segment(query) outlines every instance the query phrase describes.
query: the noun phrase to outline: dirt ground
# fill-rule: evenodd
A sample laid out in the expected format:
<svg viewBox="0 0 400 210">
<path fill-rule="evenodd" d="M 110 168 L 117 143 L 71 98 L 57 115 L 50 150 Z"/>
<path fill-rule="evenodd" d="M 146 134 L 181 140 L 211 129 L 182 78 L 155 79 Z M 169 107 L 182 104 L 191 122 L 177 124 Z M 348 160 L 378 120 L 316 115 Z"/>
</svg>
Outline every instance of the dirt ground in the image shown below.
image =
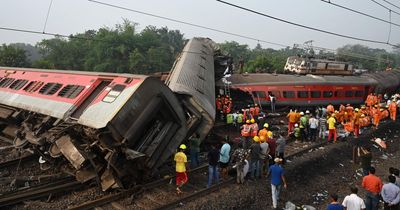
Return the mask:
<svg viewBox="0 0 400 210">
<path fill-rule="evenodd" d="M 290 201 L 297 205 L 310 205 L 318 209 L 325 209 L 329 201 L 328 194 L 335 192 L 340 196 L 339 201 L 342 201 L 345 196 L 349 194 L 351 185 L 359 187 L 359 195 L 363 198 L 365 193 L 361 186 L 361 176 L 360 165 L 352 163 L 352 146 L 357 143 L 372 145 L 371 139 L 375 136 L 387 141 L 388 149 L 384 152 L 375 147 L 372 147 L 373 159 L 373 165 L 377 170 L 376 175 L 386 182 L 389 167 L 400 167 L 400 122 L 396 123 L 385 123 L 376 131 L 372 133 L 364 132 L 363 136 L 355 141 L 354 139 L 348 139 L 344 142 L 333 144 L 329 144 L 300 157 L 294 159 L 285 165 L 286 175 L 288 182 L 288 189 L 284 190 L 281 197 L 280 207 L 284 207 L 285 201 Z M 270 189 L 270 181 L 266 179 L 249 181 L 242 185 L 236 185 L 224 188 L 219 191 L 208 196 L 192 202 L 183 205 L 182 209 L 272 209 L 272 203 Z"/>
<path fill-rule="evenodd" d="M 363 133 L 362 137 L 356 140 L 350 138 L 345 141 L 334 144 L 332 143 L 316 149 L 304 155 L 292 159 L 285 165 L 286 175 L 288 182 L 288 188 L 282 192 L 280 206 L 282 208 L 287 200 L 299 205 L 307 204 L 320 209 L 325 209 L 328 202 L 328 195 L 335 191 L 340 197 L 340 202 L 349 192 L 349 187 L 354 185 L 359 187 L 360 196 L 364 197 L 364 192 L 360 186 L 362 178 L 359 165 L 352 163 L 352 148 L 355 143 L 368 144 L 372 145 L 371 138 L 378 137 L 386 141 L 388 145 L 388 149 L 384 152 L 373 146 L 373 164 L 377 170 L 377 175 L 385 181 L 389 167 L 400 167 L 400 123 L 384 122 L 379 129 L 375 131 L 367 131 Z M 238 185 L 234 184 L 224 187 L 218 191 L 207 196 L 191 202 L 183 204 L 180 208 L 183 209 L 272 209 L 271 203 L 270 182 L 267 178 L 253 181 L 248 181 L 243 185 Z M 81 203 L 86 200 L 97 198 L 103 194 L 96 190 L 95 186 L 89 187 L 88 188 L 59 197 L 27 202 L 13 207 L 12 209 L 64 209 L 70 206 Z M 280 119 L 276 118 L 272 124 L 280 124 Z M 25 171 L 19 171 L 25 173 Z"/>
</svg>

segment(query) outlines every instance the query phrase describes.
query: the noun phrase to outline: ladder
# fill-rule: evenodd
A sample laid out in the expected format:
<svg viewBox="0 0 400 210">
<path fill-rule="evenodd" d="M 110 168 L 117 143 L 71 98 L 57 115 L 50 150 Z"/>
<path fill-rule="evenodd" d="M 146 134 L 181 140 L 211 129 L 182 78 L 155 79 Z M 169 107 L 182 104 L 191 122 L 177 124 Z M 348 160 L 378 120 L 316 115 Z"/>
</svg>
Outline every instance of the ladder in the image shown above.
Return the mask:
<svg viewBox="0 0 400 210">
<path fill-rule="evenodd" d="M 224 91 L 225 95 L 228 95 L 226 96 L 231 97 L 230 94 L 230 83 L 228 82 L 225 83 L 224 81 Z"/>
</svg>

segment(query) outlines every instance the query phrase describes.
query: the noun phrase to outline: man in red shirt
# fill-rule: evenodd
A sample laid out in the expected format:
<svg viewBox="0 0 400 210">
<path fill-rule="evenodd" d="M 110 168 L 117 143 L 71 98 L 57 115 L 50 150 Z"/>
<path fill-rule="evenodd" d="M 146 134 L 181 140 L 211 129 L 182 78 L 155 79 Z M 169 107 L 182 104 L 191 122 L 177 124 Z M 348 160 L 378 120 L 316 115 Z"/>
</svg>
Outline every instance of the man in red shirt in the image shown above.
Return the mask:
<svg viewBox="0 0 400 210">
<path fill-rule="evenodd" d="M 382 188 L 383 185 L 381 180 L 379 177 L 375 176 L 375 169 L 374 167 L 370 167 L 369 174 L 363 178 L 362 185 L 362 186 L 366 191 L 366 197 L 365 202 L 366 206 L 366 210 L 378 210 L 379 198 L 379 193 L 381 192 Z"/>
</svg>

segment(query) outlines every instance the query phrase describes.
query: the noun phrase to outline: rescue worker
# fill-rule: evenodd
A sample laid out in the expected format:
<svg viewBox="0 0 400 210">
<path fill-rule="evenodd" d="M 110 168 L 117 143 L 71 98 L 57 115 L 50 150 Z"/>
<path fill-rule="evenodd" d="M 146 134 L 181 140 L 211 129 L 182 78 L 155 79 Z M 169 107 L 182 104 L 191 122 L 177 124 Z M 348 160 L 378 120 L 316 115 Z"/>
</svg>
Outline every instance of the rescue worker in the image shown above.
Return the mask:
<svg viewBox="0 0 400 210">
<path fill-rule="evenodd" d="M 241 126 L 241 130 L 242 144 L 244 149 L 247 149 L 248 148 L 248 144 L 250 136 L 251 128 L 250 120 L 246 120 L 246 123 Z"/>
<path fill-rule="evenodd" d="M 329 114 L 335 113 L 334 112 L 335 110 L 332 104 L 330 103 L 329 103 L 326 109 L 328 113 Z"/>
<path fill-rule="evenodd" d="M 264 123 L 263 128 L 264 129 L 261 129 L 258 133 L 258 135 L 260 139 L 260 141 L 266 141 L 268 137 L 268 129 L 269 125 L 268 123 Z"/>
<path fill-rule="evenodd" d="M 388 109 L 390 113 L 390 118 L 393 120 L 391 121 L 396 121 L 397 105 L 396 101 L 395 100 L 394 98 L 391 103 L 389 105 Z"/>
<path fill-rule="evenodd" d="M 300 126 L 299 126 L 301 133 L 301 141 L 304 142 L 307 138 L 306 134 L 306 130 L 308 123 L 307 119 L 303 112 L 300 112 Z"/>
<path fill-rule="evenodd" d="M 218 95 L 216 101 L 216 107 L 217 111 L 221 111 L 222 109 L 222 104 L 221 97 L 222 96 Z"/>
<path fill-rule="evenodd" d="M 288 134 L 292 132 L 295 124 L 297 123 L 297 113 L 295 109 L 295 111 L 291 111 L 293 110 L 291 109 L 287 116 L 288 118 Z"/>
<path fill-rule="evenodd" d="M 251 126 L 250 136 L 251 136 L 253 137 L 258 135 L 259 128 L 258 125 L 254 119 L 251 119 L 250 121 L 251 123 L 250 128 Z"/>
<path fill-rule="evenodd" d="M 294 134 L 295 142 L 299 143 L 301 139 L 301 131 L 297 123 L 293 126 L 295 127 L 293 133 L 294 131 Z"/>
<path fill-rule="evenodd" d="M 346 111 L 348 114 L 348 119 L 352 119 L 353 117 L 354 108 L 349 104 L 347 104 L 346 107 Z"/>
<path fill-rule="evenodd" d="M 330 142 L 332 136 L 333 136 L 333 140 L 335 143 L 337 139 L 336 128 L 336 123 L 335 114 L 332 114 L 327 121 L 329 131 L 328 138 L 328 142 Z"/>
<path fill-rule="evenodd" d="M 176 183 L 177 187 L 176 190 L 177 194 L 181 194 L 182 193 L 181 189 L 186 182 L 187 184 L 188 178 L 186 171 L 187 157 L 184 152 L 186 149 L 187 148 L 185 144 L 181 144 L 179 147 L 178 152 L 175 154 L 174 159 L 175 163 L 176 161 Z"/>
<path fill-rule="evenodd" d="M 354 132 L 354 138 L 358 138 L 359 134 L 360 126 L 360 119 L 362 114 L 360 113 L 358 108 L 355 108 L 355 113 L 353 118 Z"/>
<path fill-rule="evenodd" d="M 375 127 L 375 129 L 377 129 L 379 125 L 380 121 L 381 110 L 380 109 L 378 106 L 379 105 L 375 105 L 372 114 L 373 112 L 373 123 Z"/>
</svg>

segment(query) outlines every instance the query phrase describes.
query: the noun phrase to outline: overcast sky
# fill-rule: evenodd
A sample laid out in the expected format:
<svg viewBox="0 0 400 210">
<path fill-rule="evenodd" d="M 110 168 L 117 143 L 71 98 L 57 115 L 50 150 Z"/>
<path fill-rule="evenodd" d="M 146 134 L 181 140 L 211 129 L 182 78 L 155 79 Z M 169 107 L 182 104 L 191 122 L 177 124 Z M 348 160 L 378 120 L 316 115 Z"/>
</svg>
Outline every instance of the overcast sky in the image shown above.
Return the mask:
<svg viewBox="0 0 400 210">
<path fill-rule="evenodd" d="M 115 0 L 97 0 L 107 3 L 188 22 L 259 39 L 291 46 L 296 43 L 300 44 L 310 40 L 314 40 L 314 45 L 334 49 L 347 44 L 361 44 L 375 48 L 391 49 L 391 47 L 381 44 L 376 44 L 337 37 L 293 26 L 228 6 L 214 0 Z M 84 0 L 53 0 L 53 2 L 45 31 L 50 33 L 69 34 L 80 33 L 90 29 L 97 29 L 104 26 L 111 27 L 118 23 L 122 23 L 124 18 L 128 19 L 139 24 L 140 30 L 149 24 L 159 27 L 166 26 L 170 29 L 176 29 L 181 31 L 187 39 L 195 36 L 208 37 L 217 42 L 229 41 L 233 40 L 254 47 L 258 42 L 250 40 L 190 26 L 115 8 L 108 7 Z M 341 9 L 317 0 L 225 0 L 231 3 L 237 4 L 260 12 L 305 25 L 342 34 L 361 38 L 377 40 L 386 42 L 388 38 L 389 24 L 385 23 Z M 0 27 L 7 27 L 38 31 L 43 30 L 47 12 L 51 0 L 1 0 Z M 352 8 L 386 20 L 389 20 L 389 11 L 369 0 L 330 0 L 332 2 Z M 15 32 L 0 30 L 0 43 L 11 43 L 22 42 L 34 44 L 43 39 L 52 37 L 48 36 Z M 392 25 L 390 42 L 396 44 L 400 43 L 400 27 Z M 400 25 L 400 16 L 392 12 L 392 21 Z M 400 13 L 400 9 L 390 5 L 381 0 L 375 0 L 381 3 Z M 263 47 L 281 48 L 276 46 L 260 42 Z M 400 0 L 386 0 L 393 3 L 400 7 Z"/>
</svg>

